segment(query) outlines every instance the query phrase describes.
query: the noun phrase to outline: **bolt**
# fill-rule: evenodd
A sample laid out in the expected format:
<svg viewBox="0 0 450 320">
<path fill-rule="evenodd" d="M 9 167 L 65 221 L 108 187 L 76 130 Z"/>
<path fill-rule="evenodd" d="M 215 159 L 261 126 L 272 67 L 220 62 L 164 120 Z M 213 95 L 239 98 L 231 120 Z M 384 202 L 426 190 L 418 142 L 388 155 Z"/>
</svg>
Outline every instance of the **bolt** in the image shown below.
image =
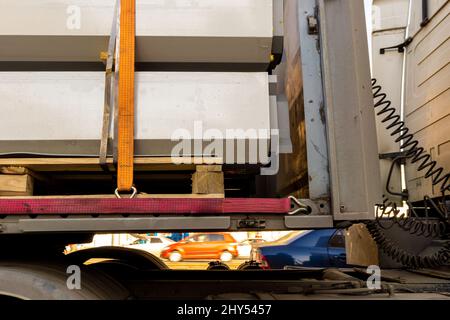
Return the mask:
<svg viewBox="0 0 450 320">
<path fill-rule="evenodd" d="M 343 205 L 340 206 L 340 211 L 343 212 L 345 212 L 346 207 Z"/>
<path fill-rule="evenodd" d="M 317 34 L 318 34 L 318 21 L 316 17 L 311 15 L 309 16 L 307 16 L 308 30 L 308 34 L 312 35 Z"/>
</svg>

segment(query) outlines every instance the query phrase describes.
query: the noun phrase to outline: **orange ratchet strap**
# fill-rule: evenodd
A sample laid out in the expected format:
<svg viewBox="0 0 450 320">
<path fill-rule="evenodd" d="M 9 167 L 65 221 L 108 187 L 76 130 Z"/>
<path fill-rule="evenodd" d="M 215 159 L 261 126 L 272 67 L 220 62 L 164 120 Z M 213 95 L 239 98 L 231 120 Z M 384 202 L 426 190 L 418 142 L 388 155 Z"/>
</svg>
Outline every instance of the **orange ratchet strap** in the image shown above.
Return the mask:
<svg viewBox="0 0 450 320">
<path fill-rule="evenodd" d="M 120 27 L 120 44 L 119 67 L 119 81 L 118 102 L 119 106 L 118 119 L 118 148 L 117 189 L 116 194 L 123 192 L 127 193 L 135 189 L 133 185 L 134 155 L 134 100 L 135 72 L 135 28 L 136 14 L 135 16 L 136 7 L 135 0 L 121 0 Z"/>
</svg>

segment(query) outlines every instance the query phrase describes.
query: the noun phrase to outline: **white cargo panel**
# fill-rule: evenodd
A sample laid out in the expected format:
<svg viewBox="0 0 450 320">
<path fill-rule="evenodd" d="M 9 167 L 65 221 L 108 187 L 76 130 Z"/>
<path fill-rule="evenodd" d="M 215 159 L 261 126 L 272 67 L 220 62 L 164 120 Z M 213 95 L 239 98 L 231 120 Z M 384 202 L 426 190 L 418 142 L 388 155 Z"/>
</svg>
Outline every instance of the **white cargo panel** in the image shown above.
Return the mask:
<svg viewBox="0 0 450 320">
<path fill-rule="evenodd" d="M 386 51 L 385 54 L 380 54 L 380 49 L 390 47 L 404 42 L 406 28 L 408 21 L 408 16 L 409 0 L 374 0 L 373 35 L 372 34 L 373 62 L 372 75 L 382 87 L 387 96 L 392 103 L 391 107 L 396 109 L 397 114 L 401 114 L 402 71 L 403 63 L 403 55 L 396 50 Z M 387 124 L 381 122 L 384 117 L 376 116 L 378 145 L 378 150 L 380 154 L 386 154 L 399 152 L 400 146 L 391 135 L 391 131 L 386 129 Z M 392 163 L 392 159 L 380 159 L 380 166 L 382 177 L 383 194 L 387 193 L 385 189 Z M 390 192 L 399 192 L 401 190 L 401 176 L 400 167 L 396 166 L 393 171 L 389 186 Z M 397 204 L 401 204 L 400 198 L 393 198 L 392 200 L 400 201 Z M 379 112 L 382 107 L 378 107 L 376 112 Z"/>
<path fill-rule="evenodd" d="M 406 124 L 424 149 L 437 161 L 439 167 L 444 167 L 444 174 L 450 171 L 450 111 L 449 107 L 450 95 L 450 43 L 449 39 L 450 21 L 450 3 L 448 2 L 437 11 L 436 1 L 432 1 L 435 15 L 427 26 L 419 31 L 415 37 L 413 43 L 408 47 L 407 56 L 407 73 L 405 115 Z M 440 184 L 433 187 L 430 179 L 424 177 L 427 170 L 417 171 L 417 165 L 408 165 L 406 169 L 407 186 L 410 193 L 410 200 L 419 202 L 425 196 L 437 197 L 441 195 Z"/>
<path fill-rule="evenodd" d="M 264 73 L 222 73 L 218 72 L 198 73 L 164 72 L 138 72 L 136 76 L 136 154 L 146 156 L 170 156 L 174 147 L 179 141 L 171 141 L 177 130 L 192 143 L 209 133 L 214 135 L 218 141 L 224 142 L 229 135 L 226 130 L 266 130 L 270 130 L 270 108 L 268 75 Z M 103 118 L 104 84 L 104 72 L 2 72 L 0 76 L 0 96 L 2 100 L 0 124 L 0 154 L 24 153 L 29 154 L 72 155 L 94 155 L 98 154 Z M 258 135 L 258 142 L 268 145 L 270 136 Z M 199 153 L 193 148 L 191 153 L 196 155 L 205 154 L 203 149 Z M 214 150 L 205 155 L 219 155 Z M 209 145 L 209 141 L 204 141 L 203 146 Z"/>
<path fill-rule="evenodd" d="M 273 29 L 273 0 L 137 0 L 136 11 L 137 62 L 218 63 L 269 63 L 272 45 Z M 28 61 L 85 62 L 99 61 L 100 51 L 107 51 L 107 46 L 113 20 L 115 0 L 97 0 L 93 1 L 79 0 L 0 0 L 0 61 Z"/>
</svg>

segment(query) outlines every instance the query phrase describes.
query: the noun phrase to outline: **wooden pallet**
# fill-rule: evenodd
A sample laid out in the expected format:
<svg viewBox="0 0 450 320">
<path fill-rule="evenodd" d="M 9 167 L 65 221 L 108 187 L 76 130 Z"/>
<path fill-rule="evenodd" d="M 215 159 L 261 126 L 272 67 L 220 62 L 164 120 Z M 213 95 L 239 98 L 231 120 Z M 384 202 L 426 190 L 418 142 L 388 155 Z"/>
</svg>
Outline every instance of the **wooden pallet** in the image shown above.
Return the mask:
<svg viewBox="0 0 450 320">
<path fill-rule="evenodd" d="M 45 181 L 49 172 L 55 172 L 60 173 L 69 172 L 102 172 L 97 158 L 30 158 L 6 159 L 4 158 L 0 160 L 0 197 L 6 197 L 33 196 L 33 184 L 35 179 Z M 170 171 L 193 171 L 192 178 L 192 194 L 171 194 L 153 195 L 139 194 L 138 197 L 143 198 L 224 198 L 224 175 L 222 171 L 222 165 L 216 163 L 222 161 L 216 158 L 178 158 L 177 162 L 185 162 L 185 164 L 175 165 L 172 158 L 135 158 L 136 171 L 143 172 Z M 108 159 L 108 164 L 111 171 L 115 171 L 112 159 Z M 86 198 L 93 197 L 114 197 L 114 195 L 102 196 L 91 196 L 87 195 Z M 70 196 L 64 196 L 64 198 L 70 198 Z"/>
</svg>

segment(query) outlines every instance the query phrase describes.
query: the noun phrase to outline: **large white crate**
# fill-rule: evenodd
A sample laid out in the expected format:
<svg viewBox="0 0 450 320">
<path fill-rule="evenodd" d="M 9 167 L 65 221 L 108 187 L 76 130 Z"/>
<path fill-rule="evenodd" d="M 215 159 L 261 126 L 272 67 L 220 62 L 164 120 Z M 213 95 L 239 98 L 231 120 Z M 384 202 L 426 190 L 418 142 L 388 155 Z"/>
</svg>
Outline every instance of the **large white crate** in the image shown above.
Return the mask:
<svg viewBox="0 0 450 320">
<path fill-rule="evenodd" d="M 137 42 L 137 58 L 138 62 L 195 63 L 222 63 L 267 64 L 270 60 L 274 24 L 273 11 L 273 0 L 137 0 L 137 20 L 136 24 Z M 97 0 L 93 1 L 79 0 L 0 0 L 0 61 L 54 61 L 85 62 L 99 61 L 99 53 L 106 50 L 112 24 L 115 0 Z M 79 26 L 76 19 L 79 12 Z"/>
<path fill-rule="evenodd" d="M 164 72 L 138 72 L 136 76 L 136 154 L 146 156 L 171 156 L 172 148 L 179 142 L 171 141 L 176 130 L 182 129 L 190 134 L 190 142 L 197 140 L 212 129 L 224 138 L 218 141 L 226 142 L 228 130 L 263 130 L 267 132 L 271 129 L 270 116 L 270 105 L 268 75 L 264 73 L 224 73 L 216 72 L 200 73 Z M 13 153 L 29 153 L 59 155 L 98 155 L 103 119 L 104 83 L 104 72 L 1 72 L 0 77 L 0 96 L 2 100 L 0 123 L 0 154 Z M 268 145 L 270 138 L 258 133 L 257 141 Z M 250 134 L 242 139 L 248 141 L 254 139 Z M 204 141 L 203 146 L 209 145 L 209 141 Z M 196 132 L 200 132 L 200 136 L 195 136 Z"/>
</svg>

